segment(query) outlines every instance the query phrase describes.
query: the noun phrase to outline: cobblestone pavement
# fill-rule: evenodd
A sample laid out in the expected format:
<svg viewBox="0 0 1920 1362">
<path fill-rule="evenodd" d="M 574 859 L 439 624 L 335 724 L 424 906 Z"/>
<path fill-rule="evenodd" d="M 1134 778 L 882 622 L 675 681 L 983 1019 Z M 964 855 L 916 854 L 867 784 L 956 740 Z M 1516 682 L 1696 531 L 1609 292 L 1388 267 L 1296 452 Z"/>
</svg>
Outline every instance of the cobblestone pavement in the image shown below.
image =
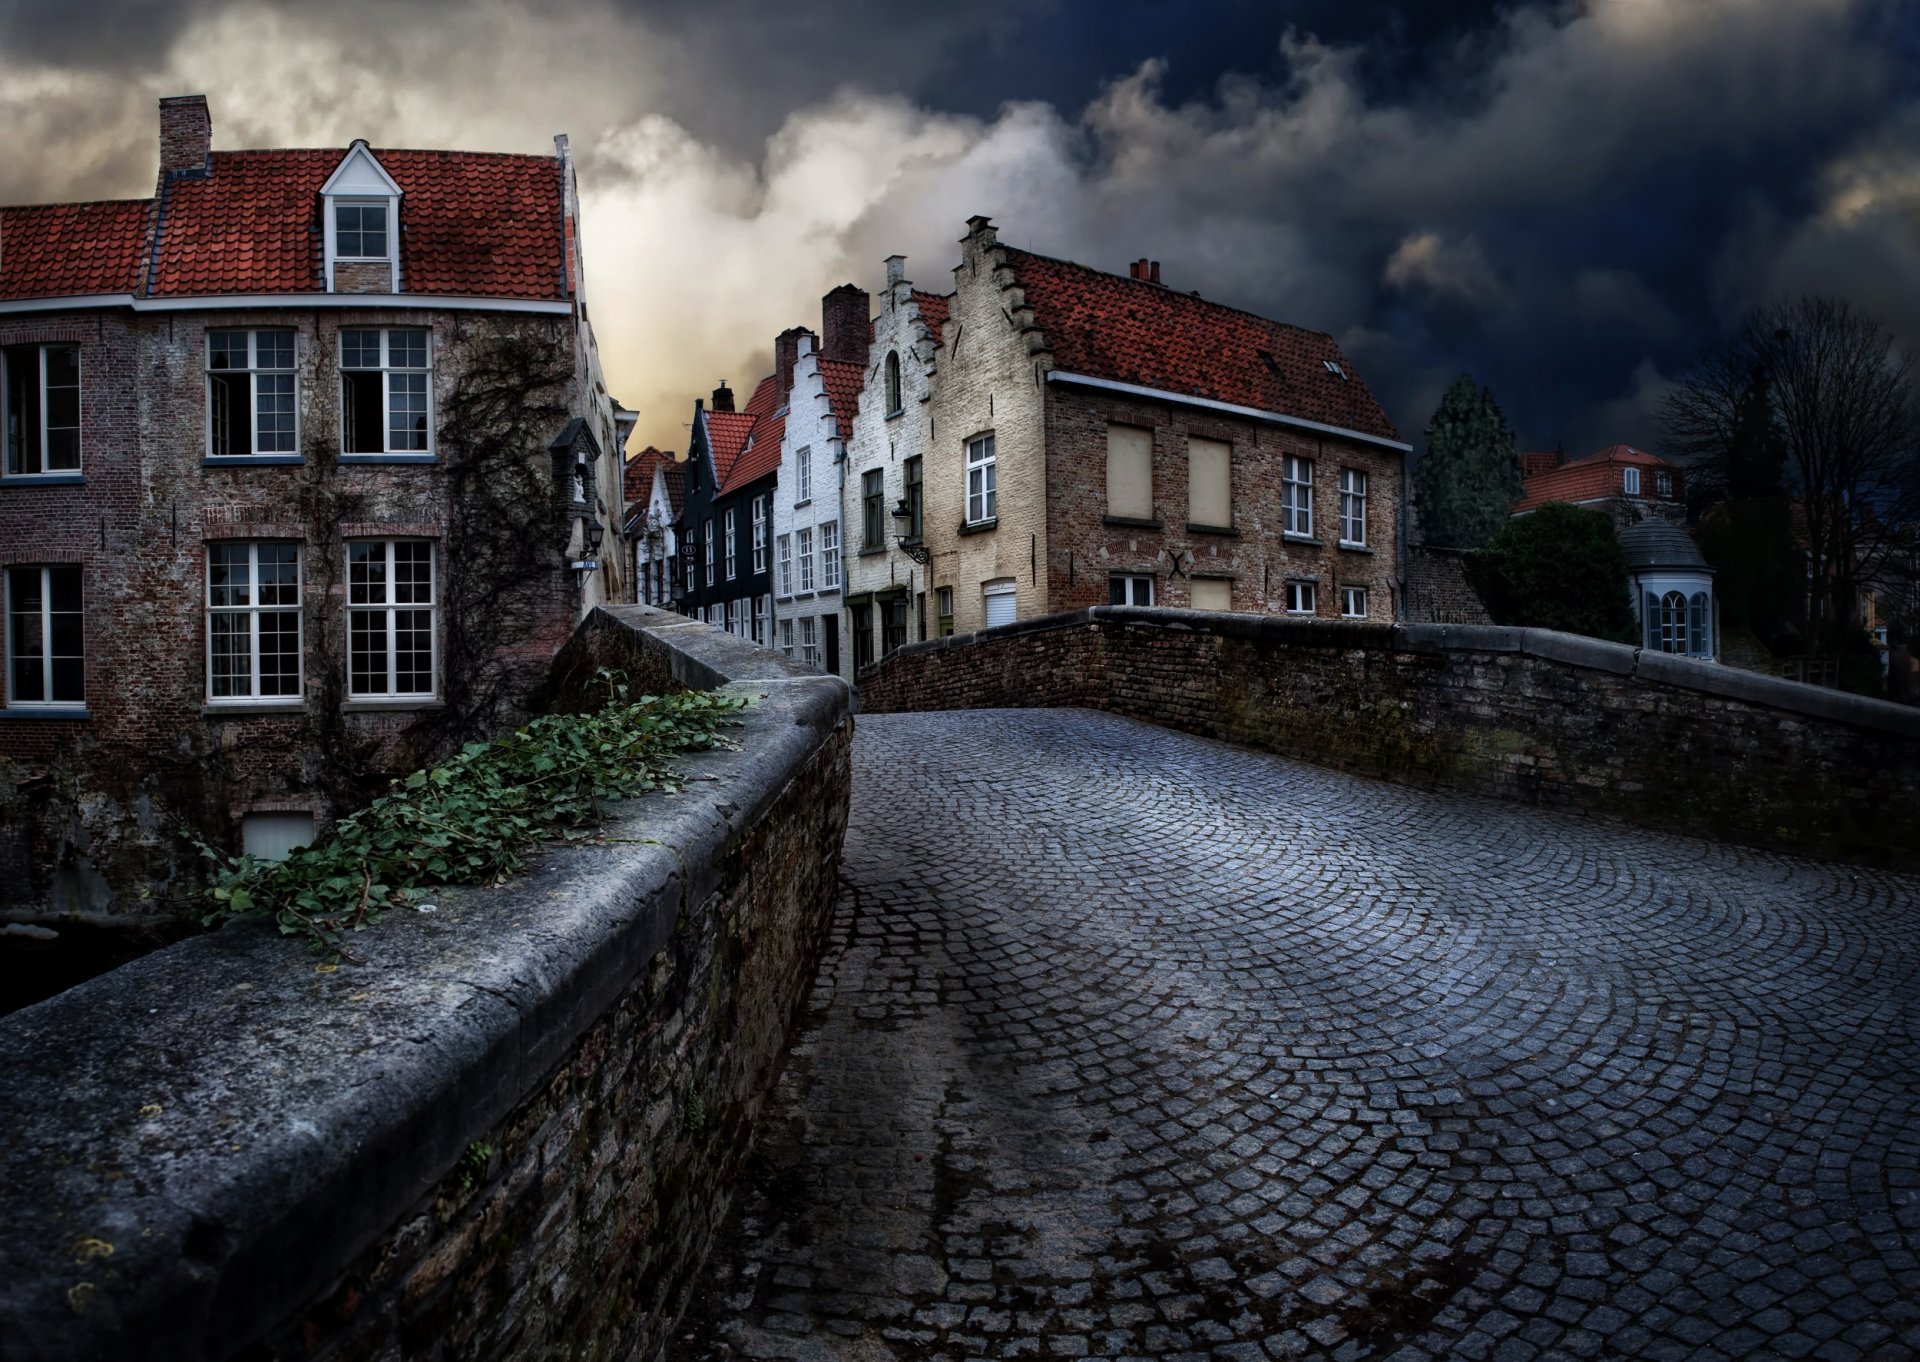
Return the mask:
<svg viewBox="0 0 1920 1362">
<path fill-rule="evenodd" d="M 829 1359 L 1072 1357 L 1915 1358 L 1920 1344 L 1920 881 L 1762 854 L 1465 797 L 1410 791 L 1082 711 L 862 716 L 844 895 L 808 1017 L 771 1107 L 748 1182 L 671 1356 Z"/>
</svg>

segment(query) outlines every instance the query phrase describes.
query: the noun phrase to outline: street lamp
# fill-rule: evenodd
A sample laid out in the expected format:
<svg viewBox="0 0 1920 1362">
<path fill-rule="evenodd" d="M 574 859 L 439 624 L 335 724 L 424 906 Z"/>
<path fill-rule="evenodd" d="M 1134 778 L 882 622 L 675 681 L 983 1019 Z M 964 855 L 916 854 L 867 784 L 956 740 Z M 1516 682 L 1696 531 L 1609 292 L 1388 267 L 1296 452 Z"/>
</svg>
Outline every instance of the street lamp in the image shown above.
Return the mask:
<svg viewBox="0 0 1920 1362">
<path fill-rule="evenodd" d="M 922 566 L 930 564 L 931 552 L 915 535 L 917 515 L 903 497 L 891 513 L 896 525 L 896 541 L 901 550 L 911 559 Z"/>
</svg>

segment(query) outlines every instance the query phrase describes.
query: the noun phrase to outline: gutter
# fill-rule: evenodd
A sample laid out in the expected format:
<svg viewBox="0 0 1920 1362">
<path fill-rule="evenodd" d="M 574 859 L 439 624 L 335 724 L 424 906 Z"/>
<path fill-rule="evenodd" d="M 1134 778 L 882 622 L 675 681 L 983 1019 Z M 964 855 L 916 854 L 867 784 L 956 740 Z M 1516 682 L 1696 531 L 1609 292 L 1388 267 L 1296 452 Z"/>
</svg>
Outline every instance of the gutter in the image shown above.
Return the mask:
<svg viewBox="0 0 1920 1362">
<path fill-rule="evenodd" d="M 1061 371 L 1053 370 L 1046 375 L 1046 381 L 1093 388 L 1256 419 L 1264 422 L 1336 436 L 1405 453 L 1411 453 L 1411 444 L 1330 424 L 1261 409 L 1223 402 L 1198 396 Z"/>
<path fill-rule="evenodd" d="M 564 316 L 570 314 L 573 306 L 566 301 L 493 298 L 458 295 L 398 294 L 283 293 L 231 295 L 203 295 L 157 298 L 121 293 L 0 301 L 0 315 L 40 312 L 123 307 L 139 313 L 272 308 L 393 308 L 527 313 Z"/>
</svg>

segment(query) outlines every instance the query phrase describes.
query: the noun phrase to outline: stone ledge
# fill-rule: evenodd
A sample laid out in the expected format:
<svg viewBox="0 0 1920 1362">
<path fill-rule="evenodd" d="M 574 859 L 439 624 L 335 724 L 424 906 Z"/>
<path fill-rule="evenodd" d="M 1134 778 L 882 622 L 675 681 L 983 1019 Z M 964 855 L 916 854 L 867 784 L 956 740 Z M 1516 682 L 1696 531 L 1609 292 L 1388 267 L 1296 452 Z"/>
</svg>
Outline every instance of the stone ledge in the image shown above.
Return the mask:
<svg viewBox="0 0 1920 1362">
<path fill-rule="evenodd" d="M 246 1346 L 314 1298 L 451 1170 L 467 1148 L 541 1082 L 672 937 L 680 914 L 716 892 L 723 860 L 848 720 L 846 685 L 765 656 L 716 629 L 666 629 L 678 618 L 638 606 L 599 612 L 633 629 L 667 670 L 753 697 L 733 750 L 688 755 L 682 790 L 620 805 L 602 844 L 549 849 L 506 887 L 436 890 L 433 914 L 402 910 L 354 942 L 365 962 L 322 974 L 301 947 L 261 924 L 236 925 L 156 952 L 0 1022 L 0 1179 L 6 1188 L 0 1248 L 0 1354 L 12 1359 L 220 1357 Z"/>
</svg>

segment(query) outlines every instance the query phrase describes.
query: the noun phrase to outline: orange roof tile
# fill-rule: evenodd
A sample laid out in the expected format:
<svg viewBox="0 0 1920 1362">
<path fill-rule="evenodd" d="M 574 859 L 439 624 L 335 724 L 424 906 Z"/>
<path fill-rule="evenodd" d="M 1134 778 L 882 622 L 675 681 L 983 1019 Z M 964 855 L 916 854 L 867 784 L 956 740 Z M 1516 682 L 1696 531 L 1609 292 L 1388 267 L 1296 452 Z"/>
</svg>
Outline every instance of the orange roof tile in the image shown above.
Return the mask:
<svg viewBox="0 0 1920 1362">
<path fill-rule="evenodd" d="M 936 344 L 941 341 L 943 328 L 949 313 L 950 297 L 914 290 L 911 295 L 918 307 L 922 319 L 927 325 Z"/>
<path fill-rule="evenodd" d="M 1524 477 L 1522 498 L 1513 507 L 1514 514 L 1535 509 L 1549 502 L 1581 503 L 1625 495 L 1620 469 L 1630 466 L 1672 474 L 1673 492 L 1662 498 L 1652 477 L 1642 477 L 1640 499 L 1681 501 L 1684 495 L 1678 466 L 1666 458 L 1621 443 Z M 1556 456 L 1531 452 L 1520 455 L 1522 469 L 1535 468 Z"/>
<path fill-rule="evenodd" d="M 821 359 L 819 365 L 831 408 L 837 420 L 840 438 L 849 438 L 864 379 L 863 365 L 849 361 Z"/>
<path fill-rule="evenodd" d="M 735 461 L 747 442 L 759 418 L 756 414 L 745 412 L 710 412 L 706 416 L 709 450 L 717 486 L 724 485 Z"/>
<path fill-rule="evenodd" d="M 130 293 L 137 287 L 151 200 L 124 200 L 0 208 L 0 300 Z"/>
<path fill-rule="evenodd" d="M 748 441 L 721 482 L 719 490 L 722 494 L 734 491 L 776 471 L 780 465 L 786 416 L 783 414 L 757 418 Z"/>
<path fill-rule="evenodd" d="M 1159 285 L 1007 247 L 1004 253 L 1044 334 L 1059 370 L 1290 415 L 1397 442 L 1398 432 L 1329 335 L 1280 323 Z M 1327 369 L 1327 362 L 1339 364 L 1342 374 Z"/>
<path fill-rule="evenodd" d="M 623 492 L 626 503 L 644 502 L 650 497 L 654 473 L 664 463 L 671 462 L 671 456 L 651 445 L 628 457 L 623 474 Z"/>
</svg>

